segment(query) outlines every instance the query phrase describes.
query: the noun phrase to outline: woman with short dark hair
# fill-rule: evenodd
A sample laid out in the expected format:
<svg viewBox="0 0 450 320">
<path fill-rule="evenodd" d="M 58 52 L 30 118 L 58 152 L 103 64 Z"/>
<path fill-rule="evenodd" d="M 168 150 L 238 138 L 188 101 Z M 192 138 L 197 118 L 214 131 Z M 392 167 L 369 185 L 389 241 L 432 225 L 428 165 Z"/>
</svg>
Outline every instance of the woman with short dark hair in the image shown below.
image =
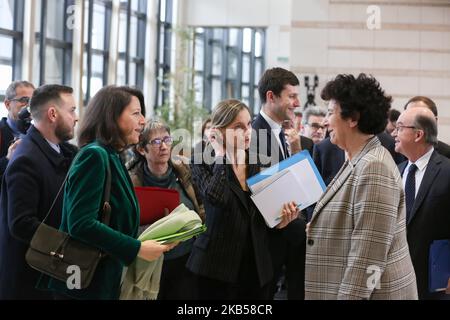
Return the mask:
<svg viewBox="0 0 450 320">
<path fill-rule="evenodd" d="M 322 99 L 329 101 L 327 121 L 331 142 L 346 151 L 346 161 L 317 204 L 307 230 L 306 270 L 305 287 L 306 299 L 417 299 L 416 279 L 408 248 L 406 236 L 405 203 L 401 177 L 396 165 L 388 151 L 380 143 L 376 135 L 384 130 L 391 101 L 374 78 L 361 74 L 356 78 L 351 75 L 339 75 L 325 86 L 322 92 Z"/>
</svg>

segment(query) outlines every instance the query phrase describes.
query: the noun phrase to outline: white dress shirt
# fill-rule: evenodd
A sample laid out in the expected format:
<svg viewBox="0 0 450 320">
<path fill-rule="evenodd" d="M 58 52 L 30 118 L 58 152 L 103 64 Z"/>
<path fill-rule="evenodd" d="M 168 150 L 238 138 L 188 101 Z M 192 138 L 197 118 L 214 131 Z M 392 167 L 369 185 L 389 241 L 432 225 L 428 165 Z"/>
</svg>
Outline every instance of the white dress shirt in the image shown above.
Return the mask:
<svg viewBox="0 0 450 320">
<path fill-rule="evenodd" d="M 273 120 L 266 114 L 265 114 L 263 110 L 260 111 L 261 116 L 265 119 L 271 128 L 272 131 L 276 138 L 281 150 L 284 159 L 288 157 L 284 154 L 284 148 L 279 137 L 280 131 L 281 133 L 282 126 Z"/>
<path fill-rule="evenodd" d="M 432 148 L 420 158 L 413 163 L 417 166 L 417 169 L 415 173 L 415 197 L 416 197 L 425 173 L 428 164 L 432 154 L 434 150 L 434 148 Z M 409 161 L 403 173 L 403 189 L 405 189 L 406 180 L 409 173 L 409 168 L 413 162 Z"/>
</svg>

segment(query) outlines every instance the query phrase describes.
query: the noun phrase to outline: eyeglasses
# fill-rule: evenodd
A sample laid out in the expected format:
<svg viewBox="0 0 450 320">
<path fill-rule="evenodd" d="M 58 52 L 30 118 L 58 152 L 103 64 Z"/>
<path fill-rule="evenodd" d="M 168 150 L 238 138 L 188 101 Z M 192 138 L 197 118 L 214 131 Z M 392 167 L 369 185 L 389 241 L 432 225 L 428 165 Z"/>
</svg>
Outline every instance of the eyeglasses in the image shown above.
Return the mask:
<svg viewBox="0 0 450 320">
<path fill-rule="evenodd" d="M 325 127 L 322 125 L 318 123 L 313 123 L 309 124 L 306 124 L 312 127 L 313 129 L 317 130 L 322 129 L 323 131 Z"/>
<path fill-rule="evenodd" d="M 28 104 L 30 100 L 30 97 L 27 97 L 25 96 L 23 97 L 10 99 L 10 101 L 14 101 L 19 102 L 23 104 Z"/>
<path fill-rule="evenodd" d="M 149 141 L 148 145 L 149 144 L 153 147 L 159 147 L 164 143 L 167 145 L 172 145 L 173 141 L 173 138 L 170 136 L 166 136 L 161 138 L 156 138 L 150 141 Z"/>
<path fill-rule="evenodd" d="M 415 126 L 409 126 L 401 125 L 397 125 L 394 129 L 393 131 L 396 132 L 402 131 L 404 128 L 417 129 Z"/>
</svg>

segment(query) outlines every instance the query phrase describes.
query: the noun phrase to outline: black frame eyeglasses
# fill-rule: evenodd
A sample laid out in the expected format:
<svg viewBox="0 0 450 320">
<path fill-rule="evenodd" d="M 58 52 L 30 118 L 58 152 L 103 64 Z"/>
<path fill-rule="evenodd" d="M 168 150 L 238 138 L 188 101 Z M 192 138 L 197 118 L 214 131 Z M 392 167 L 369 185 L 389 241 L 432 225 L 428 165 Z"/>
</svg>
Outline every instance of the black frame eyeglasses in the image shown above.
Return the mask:
<svg viewBox="0 0 450 320">
<path fill-rule="evenodd" d="M 11 101 L 19 102 L 23 104 L 27 104 L 28 105 L 30 101 L 30 97 L 22 96 L 24 97 L 9 99 Z"/>
<path fill-rule="evenodd" d="M 393 131 L 398 132 L 403 130 L 404 128 L 417 129 L 415 126 L 398 125 L 397 125 Z"/>
</svg>

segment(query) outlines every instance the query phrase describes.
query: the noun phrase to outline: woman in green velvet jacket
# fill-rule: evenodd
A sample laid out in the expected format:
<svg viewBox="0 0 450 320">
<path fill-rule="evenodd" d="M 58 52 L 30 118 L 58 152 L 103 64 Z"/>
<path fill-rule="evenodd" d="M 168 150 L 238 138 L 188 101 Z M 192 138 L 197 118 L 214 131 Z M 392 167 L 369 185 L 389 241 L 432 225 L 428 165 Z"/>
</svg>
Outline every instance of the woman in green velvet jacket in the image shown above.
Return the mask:
<svg viewBox="0 0 450 320">
<path fill-rule="evenodd" d="M 50 279 L 49 288 L 56 291 L 56 299 L 118 299 L 120 292 L 120 285 L 123 267 L 132 263 L 137 256 L 150 261 L 157 259 L 161 254 L 171 249 L 174 245 L 163 245 L 153 241 L 146 241 L 142 243 L 136 239 L 139 225 L 139 208 L 131 180 L 126 169 L 119 156 L 120 152 L 128 146 L 137 143 L 144 124 L 144 99 L 140 91 L 126 87 L 109 86 L 100 90 L 91 100 L 81 123 L 78 140 L 82 148 L 73 162 L 65 188 L 61 230 L 69 233 L 72 237 L 101 249 L 106 255 L 99 264 L 89 288 L 83 289 L 69 289 L 66 283 L 54 279 Z M 101 209 L 106 177 L 106 169 L 108 162 L 111 170 L 111 219 L 109 227 L 99 221 L 99 213 Z"/>
</svg>

